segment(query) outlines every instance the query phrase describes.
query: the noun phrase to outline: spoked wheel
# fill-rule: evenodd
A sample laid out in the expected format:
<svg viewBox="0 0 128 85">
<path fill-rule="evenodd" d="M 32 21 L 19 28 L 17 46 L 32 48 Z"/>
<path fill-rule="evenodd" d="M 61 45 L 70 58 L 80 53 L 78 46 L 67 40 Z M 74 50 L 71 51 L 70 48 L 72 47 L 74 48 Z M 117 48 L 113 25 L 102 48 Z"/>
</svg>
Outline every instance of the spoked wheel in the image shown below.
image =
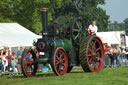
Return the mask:
<svg viewBox="0 0 128 85">
<path fill-rule="evenodd" d="M 86 39 L 82 41 L 80 47 L 80 55 L 79 53 L 80 57 L 80 62 L 82 67 L 85 72 L 97 72 L 101 71 L 102 67 L 103 69 L 104 61 L 104 51 L 103 46 L 101 41 L 98 37 L 94 36 L 87 36 L 89 37 L 85 38 Z"/>
<path fill-rule="evenodd" d="M 82 31 L 82 24 L 80 20 L 78 19 L 76 19 L 72 25 L 71 29 L 72 33 L 72 38 L 73 42 L 77 45 L 79 45 L 83 35 L 84 35 Z"/>
<path fill-rule="evenodd" d="M 61 48 L 56 48 L 53 53 L 53 57 L 51 63 L 52 61 L 51 65 L 53 70 L 57 76 L 59 76 L 63 75 L 67 72 L 68 66 L 68 57 L 66 53 L 63 48 L 59 47 Z"/>
<path fill-rule="evenodd" d="M 35 52 L 33 50 L 29 49 L 27 50 L 25 50 L 22 57 L 21 64 L 22 71 L 25 77 L 31 77 L 35 75 L 37 71 L 38 64 L 35 62 L 36 56 Z"/>
</svg>

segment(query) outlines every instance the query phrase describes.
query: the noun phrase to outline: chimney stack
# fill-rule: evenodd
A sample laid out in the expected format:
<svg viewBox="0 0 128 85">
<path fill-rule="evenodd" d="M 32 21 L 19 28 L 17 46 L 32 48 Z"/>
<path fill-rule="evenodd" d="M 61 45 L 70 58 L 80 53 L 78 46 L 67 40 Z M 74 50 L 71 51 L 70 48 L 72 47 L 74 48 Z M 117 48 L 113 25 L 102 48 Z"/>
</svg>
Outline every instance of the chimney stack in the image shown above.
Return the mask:
<svg viewBox="0 0 128 85">
<path fill-rule="evenodd" d="M 42 36 L 45 36 L 43 37 L 47 36 L 48 33 L 47 32 L 48 20 L 48 8 L 41 8 L 40 11 L 41 11 L 42 23 Z"/>
</svg>

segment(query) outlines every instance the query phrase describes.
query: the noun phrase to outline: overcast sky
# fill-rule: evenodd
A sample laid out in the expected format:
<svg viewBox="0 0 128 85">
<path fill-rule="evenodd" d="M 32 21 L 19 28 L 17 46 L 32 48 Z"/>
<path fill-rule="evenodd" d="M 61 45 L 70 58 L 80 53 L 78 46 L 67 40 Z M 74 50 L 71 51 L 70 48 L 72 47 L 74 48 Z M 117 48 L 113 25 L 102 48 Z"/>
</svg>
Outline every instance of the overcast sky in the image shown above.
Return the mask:
<svg viewBox="0 0 128 85">
<path fill-rule="evenodd" d="M 106 11 L 109 16 L 110 14 L 110 21 L 112 22 L 116 21 L 120 22 L 124 22 L 122 21 L 126 18 L 128 18 L 128 0 L 105 0 L 106 2 L 106 3 L 103 7 Z"/>
</svg>

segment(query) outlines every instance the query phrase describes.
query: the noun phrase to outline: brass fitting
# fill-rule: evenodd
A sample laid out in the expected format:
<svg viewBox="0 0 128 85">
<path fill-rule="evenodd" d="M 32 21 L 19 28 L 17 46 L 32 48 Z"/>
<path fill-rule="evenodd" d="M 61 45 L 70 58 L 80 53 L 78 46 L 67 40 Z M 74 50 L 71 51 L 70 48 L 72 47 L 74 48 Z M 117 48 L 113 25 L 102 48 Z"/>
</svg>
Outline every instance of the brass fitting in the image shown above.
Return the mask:
<svg viewBox="0 0 128 85">
<path fill-rule="evenodd" d="M 48 8 L 41 8 L 40 11 L 48 11 Z"/>
</svg>

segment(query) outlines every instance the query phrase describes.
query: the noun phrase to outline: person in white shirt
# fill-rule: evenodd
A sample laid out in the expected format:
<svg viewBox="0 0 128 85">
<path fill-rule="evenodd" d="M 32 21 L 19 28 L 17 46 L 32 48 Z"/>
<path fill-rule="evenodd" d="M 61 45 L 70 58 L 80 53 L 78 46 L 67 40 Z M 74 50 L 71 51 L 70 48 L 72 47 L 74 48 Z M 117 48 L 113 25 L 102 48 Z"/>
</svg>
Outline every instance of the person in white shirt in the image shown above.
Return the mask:
<svg viewBox="0 0 128 85">
<path fill-rule="evenodd" d="M 98 30 L 98 27 L 96 25 L 96 21 L 95 20 L 91 22 L 93 23 L 90 25 L 89 26 L 89 30 L 91 30 L 91 33 L 92 35 L 96 35 Z"/>
</svg>

